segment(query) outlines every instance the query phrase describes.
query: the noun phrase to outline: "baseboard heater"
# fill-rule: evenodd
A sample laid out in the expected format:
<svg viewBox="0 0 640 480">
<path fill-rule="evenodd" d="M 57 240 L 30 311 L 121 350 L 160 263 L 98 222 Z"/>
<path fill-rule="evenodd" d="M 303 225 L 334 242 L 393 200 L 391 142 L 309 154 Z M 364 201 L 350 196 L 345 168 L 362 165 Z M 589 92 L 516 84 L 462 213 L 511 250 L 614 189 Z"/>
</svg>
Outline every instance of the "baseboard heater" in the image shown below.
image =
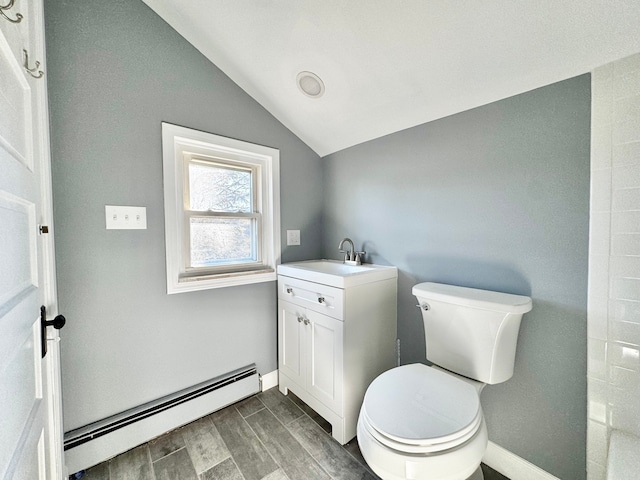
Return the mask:
<svg viewBox="0 0 640 480">
<path fill-rule="evenodd" d="M 259 377 L 255 364 L 252 364 L 145 404 L 68 432 L 64 436 L 65 462 L 69 475 L 95 465 L 133 448 L 169 431 L 196 420 L 206 415 L 258 392 L 259 388 Z"/>
</svg>

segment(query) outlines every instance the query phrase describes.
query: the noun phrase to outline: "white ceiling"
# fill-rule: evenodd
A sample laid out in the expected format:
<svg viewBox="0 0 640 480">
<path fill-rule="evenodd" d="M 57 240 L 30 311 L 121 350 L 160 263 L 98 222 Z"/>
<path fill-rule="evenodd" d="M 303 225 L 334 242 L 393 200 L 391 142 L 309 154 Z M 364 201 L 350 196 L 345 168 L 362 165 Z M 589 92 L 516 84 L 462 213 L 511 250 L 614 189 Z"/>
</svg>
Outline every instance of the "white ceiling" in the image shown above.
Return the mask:
<svg viewBox="0 0 640 480">
<path fill-rule="evenodd" d="M 640 0 L 143 0 L 155 11 L 257 101 L 321 156 L 397 131 L 488 103 L 587 72 L 598 66 L 640 51 Z M 326 91 L 322 97 L 314 99 L 305 96 L 297 89 L 296 76 L 301 71 L 312 71 L 324 80 Z"/>
</svg>

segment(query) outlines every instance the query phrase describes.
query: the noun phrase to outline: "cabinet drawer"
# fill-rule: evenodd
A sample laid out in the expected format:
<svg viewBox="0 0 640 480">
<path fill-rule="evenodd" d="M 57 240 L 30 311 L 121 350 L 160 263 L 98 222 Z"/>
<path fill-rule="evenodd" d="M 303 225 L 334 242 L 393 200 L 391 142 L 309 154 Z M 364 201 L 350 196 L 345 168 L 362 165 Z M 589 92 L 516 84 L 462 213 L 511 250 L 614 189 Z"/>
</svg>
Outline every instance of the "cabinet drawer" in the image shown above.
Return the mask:
<svg viewBox="0 0 640 480">
<path fill-rule="evenodd" d="M 340 320 L 343 320 L 344 293 L 342 289 L 332 287 L 290 277 L 279 275 L 278 280 L 279 298 Z"/>
</svg>

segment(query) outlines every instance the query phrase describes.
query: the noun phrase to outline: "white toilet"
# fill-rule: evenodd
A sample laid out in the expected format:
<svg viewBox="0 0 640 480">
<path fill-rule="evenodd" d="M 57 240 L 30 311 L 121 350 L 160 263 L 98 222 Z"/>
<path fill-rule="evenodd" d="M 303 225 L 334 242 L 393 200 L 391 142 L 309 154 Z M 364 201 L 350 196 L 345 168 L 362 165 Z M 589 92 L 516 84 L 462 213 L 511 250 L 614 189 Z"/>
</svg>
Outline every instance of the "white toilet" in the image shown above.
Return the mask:
<svg viewBox="0 0 640 480">
<path fill-rule="evenodd" d="M 532 303 L 529 297 L 434 283 L 422 283 L 413 287 L 412 293 L 417 297 L 422 312 L 425 328 L 427 359 L 435 365 L 412 364 L 394 368 L 378 376 L 367 389 L 357 424 L 357 438 L 363 456 L 374 472 L 384 480 L 463 480 L 472 476 L 478 469 L 487 446 L 487 431 L 480 403 L 480 393 L 485 384 L 496 384 L 508 380 L 513 374 L 517 338 L 522 315 L 532 309 Z"/>
</svg>

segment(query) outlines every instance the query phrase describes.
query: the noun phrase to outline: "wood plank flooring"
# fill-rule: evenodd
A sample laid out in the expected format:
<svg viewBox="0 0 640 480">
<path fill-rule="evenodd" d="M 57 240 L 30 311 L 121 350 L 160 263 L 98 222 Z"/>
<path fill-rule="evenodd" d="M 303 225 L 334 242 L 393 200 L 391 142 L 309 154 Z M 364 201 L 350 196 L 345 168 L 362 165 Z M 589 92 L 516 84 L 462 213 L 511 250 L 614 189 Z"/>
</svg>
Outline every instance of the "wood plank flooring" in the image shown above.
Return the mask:
<svg viewBox="0 0 640 480">
<path fill-rule="evenodd" d="M 330 437 L 331 425 L 291 393 L 287 396 L 282 395 L 276 387 L 237 403 L 173 431 L 88 470 L 82 480 L 374 480 L 379 479 L 366 465 L 355 439 L 343 447 Z M 509 480 L 484 466 L 485 480 Z"/>
</svg>

